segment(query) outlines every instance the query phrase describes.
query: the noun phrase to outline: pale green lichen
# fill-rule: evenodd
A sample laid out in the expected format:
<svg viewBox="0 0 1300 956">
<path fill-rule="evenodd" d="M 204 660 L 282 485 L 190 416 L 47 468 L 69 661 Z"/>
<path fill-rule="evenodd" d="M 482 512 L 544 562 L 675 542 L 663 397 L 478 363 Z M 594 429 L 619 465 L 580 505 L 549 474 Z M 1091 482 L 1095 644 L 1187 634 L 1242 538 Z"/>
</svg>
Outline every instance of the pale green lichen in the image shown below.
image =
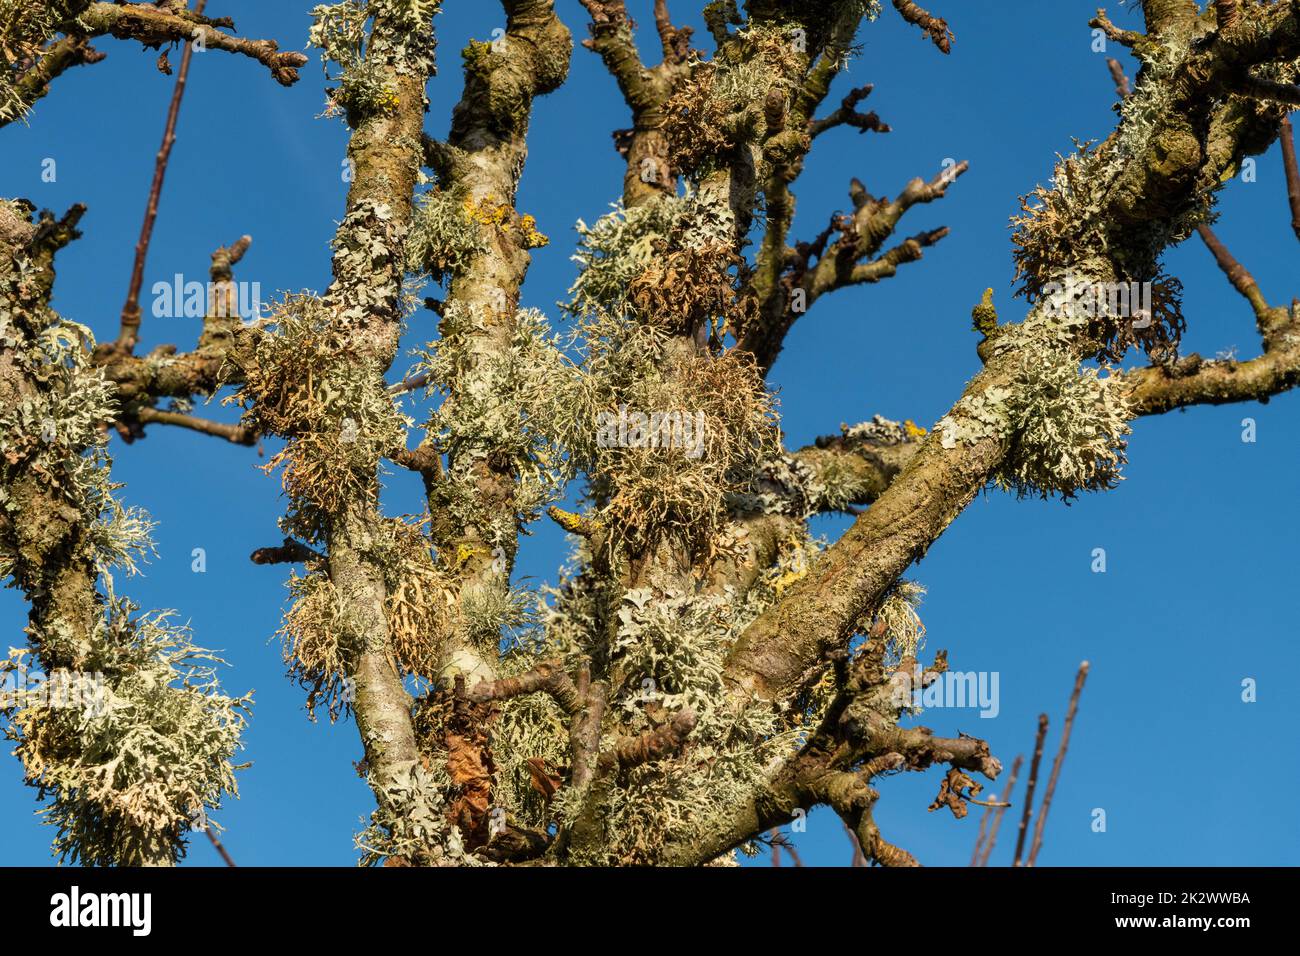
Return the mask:
<svg viewBox="0 0 1300 956">
<path fill-rule="evenodd" d="M 487 334 L 487 322 L 482 313 L 453 303 L 442 318 L 442 338 L 425 349 L 417 369 L 428 377 L 430 391 L 441 399 L 424 426 L 439 453 L 448 455 L 453 465 L 439 489 L 443 504 L 462 525 L 476 526 L 490 547 L 503 547 L 513 540 L 519 526 L 535 519 L 541 507 L 563 494 L 564 484 L 575 474 L 566 451 L 578 442 L 583 403 L 576 371 L 540 311 L 523 309 L 516 313 L 508 348 L 478 349 L 478 340 Z M 517 476 L 514 513 L 485 511 L 474 472 L 476 464 L 488 458 L 509 463 Z"/>
<path fill-rule="evenodd" d="M 51 39 L 58 27 L 69 15 L 69 5 L 63 0 L 0 0 L 0 78 L 0 122 L 9 122 L 26 117 L 31 105 L 18 93 L 17 80 L 25 72 L 33 69 L 48 52 L 47 42 Z"/>
<path fill-rule="evenodd" d="M 47 306 L 49 276 L 24 258 L 0 260 L 0 323 L 8 357 L 24 382 L 17 401 L 0 415 L 0 503 L 16 527 L 24 518 L 13 496 L 38 482 L 65 531 L 55 554 L 5 536 L 0 551 L 0 572 L 33 597 L 32 651 L 13 651 L 0 670 L 28 669 L 31 657 L 44 669 L 69 670 L 102 684 L 102 697 L 91 706 L 68 706 L 51 699 L 6 699 L 0 710 L 6 735 L 23 765 L 25 779 L 48 802 L 41 812 L 57 830 L 53 849 L 63 860 L 91 865 L 140 865 L 174 861 L 184 854 L 186 832 L 236 790 L 232 762 L 252 699 L 223 695 L 216 682 L 218 658 L 194 646 L 187 629 L 171 624 L 169 612 L 137 613 L 137 607 L 115 595 L 110 568 L 132 569 L 150 548 L 150 522 L 141 511 L 123 506 L 114 497 L 104 426 L 116 413 L 112 390 L 91 362 L 95 342 L 88 329 L 62 318 Z M 59 569 L 75 569 L 86 578 L 85 608 L 70 609 L 51 602 L 48 576 Z M 74 627 L 65 615 L 84 611 L 89 633 Z M 28 210 L 9 203 L 6 212 L 27 222 Z"/>
<path fill-rule="evenodd" d="M 767 705 L 757 704 L 737 709 L 728 704 L 722 685 L 722 661 L 743 626 L 761 610 L 760 602 L 731 593 L 705 597 L 697 595 L 656 595 L 643 588 L 626 592 L 617 609 L 617 631 L 613 651 L 618 683 L 612 689 L 606 741 L 619 734 L 633 735 L 649 731 L 684 708 L 690 707 L 698 719 L 683 750 L 662 760 L 625 771 L 602 796 L 602 823 L 607 837 L 593 859 L 574 862 L 653 862 L 667 837 L 688 843 L 693 833 L 703 836 L 716 810 L 753 789 L 773 759 L 791 752 L 800 734 Z M 560 792 L 556 807 L 561 819 L 570 821 L 579 810 L 579 794 Z"/>
<path fill-rule="evenodd" d="M 936 426 L 946 449 L 995 437 L 1010 441 L 1008 452 L 994 478 L 995 483 L 1022 496 L 1059 494 L 1067 500 L 1079 492 L 1111 489 L 1120 480 L 1131 413 L 1122 388 L 1114 377 L 1088 365 L 1081 368 L 1070 353 L 1060 348 L 1025 348 L 1019 359 L 1016 381 L 1009 387 L 991 386 L 964 398 Z"/>
<path fill-rule="evenodd" d="M 284 437 L 288 444 L 264 466 L 268 471 L 281 467 L 283 486 L 290 500 L 290 511 L 281 523 L 285 531 L 313 542 L 323 536 L 328 515 L 336 513 L 344 501 L 376 494 L 372 477 L 381 457 L 404 445 L 410 421 L 400 413 L 385 387 L 382 364 L 376 357 L 356 355 L 345 346 L 341 324 L 352 316 L 338 313 L 328 302 L 312 295 L 290 295 L 277 304 L 263 330 L 240 360 L 244 381 L 233 399 L 245 408 L 244 423 L 259 433 Z M 389 302 L 389 298 L 377 292 L 376 304 Z"/>
<path fill-rule="evenodd" d="M 920 583 L 901 578 L 888 592 L 882 600 L 874 618 L 884 626 L 886 645 L 885 663 L 887 668 L 895 668 L 906 658 L 916 659 L 924 643 L 926 628 L 919 615 L 918 610 L 927 590 Z"/>
<path fill-rule="evenodd" d="M 467 214 L 468 192 L 464 187 L 430 189 L 418 197 L 405 247 L 407 269 L 412 272 L 425 272 L 438 282 L 465 269 L 473 256 L 486 251 L 487 247 L 480 228 Z"/>
<path fill-rule="evenodd" d="M 693 193 L 680 196 L 663 196 L 629 209 L 616 205 L 612 211 L 590 226 L 580 220 L 577 226 L 581 240 L 573 258 L 580 266 L 580 273 L 570 290 L 572 298 L 565 308 L 575 313 L 589 315 L 600 311 L 621 316 L 629 310 L 628 291 L 632 281 L 661 259 L 659 245 L 670 240 L 679 247 L 702 248 L 730 241 L 733 220 L 730 211 Z"/>
<path fill-rule="evenodd" d="M 408 865 L 436 865 L 481 866 L 483 862 L 465 852 L 461 836 L 457 828 L 446 823 L 446 795 L 451 788 L 451 782 L 441 767 L 433 763 L 429 766 L 410 765 L 383 787 L 377 807 L 372 813 L 366 827 L 355 837 L 356 848 L 360 851 L 359 866 L 369 866 L 396 860 Z"/>
<path fill-rule="evenodd" d="M 426 77 L 432 72 L 434 63 L 434 40 L 429 24 L 439 7 L 440 0 L 344 0 L 338 3 L 318 5 L 311 10 L 313 21 L 309 31 L 309 43 L 321 50 L 327 78 L 339 86 L 328 91 L 327 114 L 344 114 L 354 125 L 363 115 L 390 112 L 397 106 L 397 91 L 385 77 L 394 70 L 417 69 Z M 372 29 L 376 17 L 381 17 L 388 28 L 379 32 Z M 329 72 L 331 62 L 339 68 L 336 74 Z"/>
<path fill-rule="evenodd" d="M 221 694 L 214 667 L 223 661 L 193 645 L 187 630 L 169 623 L 170 611 L 137 615 L 135 606 L 114 596 L 109 580 L 105 617 L 101 620 L 81 672 L 105 675 L 105 699 L 95 708 L 37 705 L 3 710 L 6 736 L 16 743 L 15 752 L 23 764 L 25 779 L 51 802 L 42 812 L 57 831 L 53 850 L 66 862 L 85 865 L 143 865 L 184 856 L 184 834 L 197 819 L 206 823 L 206 809 L 219 807 L 224 796 L 237 794 L 234 774 L 240 767 L 232 764 L 252 699 Z"/>
</svg>

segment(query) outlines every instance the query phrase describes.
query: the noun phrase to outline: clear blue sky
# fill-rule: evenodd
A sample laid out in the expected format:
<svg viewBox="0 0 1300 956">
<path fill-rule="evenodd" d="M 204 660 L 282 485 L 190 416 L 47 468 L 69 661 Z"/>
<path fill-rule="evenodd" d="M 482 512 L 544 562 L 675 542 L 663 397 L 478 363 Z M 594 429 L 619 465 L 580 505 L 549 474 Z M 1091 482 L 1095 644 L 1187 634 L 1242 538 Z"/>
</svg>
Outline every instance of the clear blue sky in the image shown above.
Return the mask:
<svg viewBox="0 0 1300 956">
<path fill-rule="evenodd" d="M 1136 423 L 1125 481 L 1116 491 L 1067 506 L 988 493 L 974 502 L 913 573 L 930 591 L 922 610 L 931 649 L 948 648 L 954 669 L 1000 672 L 1001 713 L 982 720 L 971 710 L 928 710 L 922 721 L 938 733 L 982 735 L 1005 762 L 1030 749 L 1038 712 L 1051 714 L 1050 760 L 1078 662 L 1093 663 L 1039 863 L 1095 865 L 1300 863 L 1300 825 L 1285 796 L 1300 785 L 1293 741 L 1300 699 L 1288 681 L 1300 670 L 1294 604 L 1300 498 L 1296 464 L 1300 399 L 1289 394 L 1264 405 L 1205 408 Z M 948 157 L 972 163 L 945 201 L 909 213 L 902 234 L 947 224 L 953 234 L 890 282 L 821 299 L 795 329 L 773 375 L 792 447 L 876 413 L 933 424 L 978 367 L 969 309 L 991 285 L 1004 319 L 1024 313 L 1012 298 L 1009 220 L 1021 195 L 1050 176 L 1055 153 L 1113 128 L 1113 87 L 1086 25 L 1096 0 L 933 2 L 957 34 L 952 56 L 944 58 L 890 10 L 861 32 L 862 53 L 831 95 L 867 81 L 877 84 L 869 103 L 895 130 L 884 136 L 837 130 L 820 139 L 799 184 L 796 235 L 811 239 L 834 209 L 848 207 L 846 184 L 856 174 L 874 194 L 896 193 L 913 175 L 933 176 Z M 351 768 L 361 751 L 354 726 L 307 722 L 302 691 L 286 682 L 275 632 L 287 569 L 251 565 L 249 552 L 278 541 L 279 481 L 262 476 L 255 451 L 155 425 L 144 443 L 112 446 L 123 497 L 156 517 L 159 558 L 120 587 L 145 607 L 176 607 L 203 645 L 224 651 L 228 689 L 257 691 L 239 797 L 216 815 L 239 864 L 353 864 L 352 836 L 371 807 L 371 794 Z M 211 251 L 247 232 L 256 239 L 236 278 L 262 283 L 263 295 L 328 285 L 328 242 L 343 206 L 344 125 L 321 118 L 323 79 L 314 61 L 293 90 L 280 88 L 252 61 L 214 52 L 196 56 L 144 287 L 179 273 L 204 281 Z M 103 40 L 106 62 L 64 75 L 30 121 L 0 131 L 0 192 L 59 210 L 85 201 L 84 238 L 60 254 L 55 306 L 105 339 L 114 333 L 172 83 L 136 45 Z M 553 240 L 535 254 L 524 300 L 558 318 L 554 305 L 572 279 L 573 222 L 598 218 L 620 192 L 622 171 L 609 131 L 629 125 L 625 109 L 596 55 L 577 48 L 568 84 L 537 104 L 519 204 Z M 1219 232 L 1276 303 L 1300 294 L 1278 149 L 1259 159 L 1257 182 L 1229 184 Z M 929 864 L 965 865 L 979 821 L 926 812 L 942 776 L 935 771 L 884 780 L 876 816 L 885 834 Z M 1187 347 L 1211 355 L 1234 346 L 1243 359 L 1258 353 L 1252 317 L 1195 240 L 1169 253 L 1169 269 L 1186 283 Z M 429 132 L 444 135 L 461 86 L 458 49 L 503 23 L 496 3 L 449 0 L 437 22 L 442 73 L 430 85 Z M 0 864 L 46 864 L 52 831 L 41 825 L 15 759 L 0 759 Z M 306 0 L 213 0 L 208 13 L 233 16 L 243 34 L 303 47 L 308 25 Z M 817 811 L 796 841 L 808 864 L 844 864 L 850 853 L 834 814 Z M 553 578 L 564 548 L 559 530 L 543 524 L 524 543 L 518 574 L 534 582 Z M 199 320 L 145 316 L 144 344 L 193 345 Z M 0 592 L 1 646 L 21 643 L 26 607 L 12 590 Z M 392 514 L 419 510 L 417 483 L 398 475 L 385 496 Z M 581 40 L 587 19 L 576 0 L 560 0 L 561 15 Z M 433 337 L 433 315 L 419 314 L 407 339 L 412 346 Z M 220 862 L 200 835 L 187 863 Z M 1013 825 L 1006 823 L 994 863 L 1010 861 Z M 635 14 L 652 33 L 651 0 L 629 0 Z M 1091 573 L 1091 552 L 1106 548 L 1108 573 Z M 1241 702 L 1241 681 L 1258 681 L 1258 703 Z M 207 573 L 190 571 L 194 547 L 207 549 Z M 1243 444 L 1241 419 L 1255 418 L 1259 440 Z M 40 181 L 44 158 L 58 161 L 57 183 Z M 1091 831 L 1093 808 L 1107 811 L 1106 833 Z M 817 530 L 834 536 L 846 521 L 826 519 Z M 673 0 L 676 15 L 703 3 Z"/>
</svg>

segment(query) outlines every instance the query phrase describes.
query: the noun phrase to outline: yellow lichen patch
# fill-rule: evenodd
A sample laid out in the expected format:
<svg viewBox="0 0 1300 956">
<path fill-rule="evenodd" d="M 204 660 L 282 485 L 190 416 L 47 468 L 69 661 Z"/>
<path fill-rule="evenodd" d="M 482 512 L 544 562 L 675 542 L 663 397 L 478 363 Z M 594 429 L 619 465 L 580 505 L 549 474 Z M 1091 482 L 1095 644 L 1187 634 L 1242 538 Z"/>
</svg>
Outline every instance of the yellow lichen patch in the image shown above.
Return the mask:
<svg viewBox="0 0 1300 956">
<path fill-rule="evenodd" d="M 378 98 L 378 104 L 384 112 L 394 112 L 398 106 L 400 101 L 398 92 L 395 88 L 384 87 Z"/>
<path fill-rule="evenodd" d="M 465 200 L 464 207 L 466 216 L 470 221 L 493 228 L 501 228 L 509 218 L 512 208 L 507 204 L 498 204 L 494 202 L 494 197 L 489 195 L 480 200 L 469 198 Z"/>
<path fill-rule="evenodd" d="M 549 243 L 549 237 L 539 231 L 536 226 L 536 221 L 532 214 L 522 216 L 519 225 L 519 229 L 524 247 L 529 249 L 544 247 Z"/>
<path fill-rule="evenodd" d="M 927 429 L 918 425 L 910 419 L 906 419 L 903 424 L 904 430 L 908 438 L 914 440 L 922 438 L 928 434 Z"/>
</svg>

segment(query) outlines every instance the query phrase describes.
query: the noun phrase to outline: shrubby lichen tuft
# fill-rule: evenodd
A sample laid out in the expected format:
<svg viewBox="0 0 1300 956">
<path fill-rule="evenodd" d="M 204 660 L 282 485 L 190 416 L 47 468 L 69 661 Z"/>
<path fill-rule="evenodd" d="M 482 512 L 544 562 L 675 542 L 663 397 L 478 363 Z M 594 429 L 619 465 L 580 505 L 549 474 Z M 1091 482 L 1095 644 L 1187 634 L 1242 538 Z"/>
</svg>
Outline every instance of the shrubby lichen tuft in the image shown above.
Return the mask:
<svg viewBox="0 0 1300 956">
<path fill-rule="evenodd" d="M 57 831 L 53 849 L 64 862 L 85 865 L 147 865 L 184 856 L 186 831 L 194 824 L 207 825 L 206 810 L 218 807 L 225 795 L 236 795 L 234 758 L 252 699 L 222 694 L 214 670 L 223 661 L 192 644 L 187 629 L 171 624 L 169 611 L 138 614 L 131 603 L 115 597 L 109 580 L 105 611 L 81 671 L 105 676 L 104 695 L 91 706 L 52 706 L 49 702 L 2 709 L 7 739 L 14 740 L 26 781 L 51 801 L 42 812 Z"/>
<path fill-rule="evenodd" d="M 381 363 L 372 355 L 358 355 L 337 323 L 333 308 L 317 297 L 301 294 L 287 296 L 275 309 L 264 331 L 240 359 L 243 382 L 235 398 L 245 409 L 244 423 L 259 433 L 287 438 L 287 445 L 264 466 L 269 471 L 281 467 L 283 487 L 290 500 L 290 514 L 281 522 L 287 532 L 315 542 L 323 535 L 325 517 L 337 511 L 345 501 L 378 493 L 372 477 L 381 457 L 405 445 L 408 422 L 386 391 Z"/>
</svg>

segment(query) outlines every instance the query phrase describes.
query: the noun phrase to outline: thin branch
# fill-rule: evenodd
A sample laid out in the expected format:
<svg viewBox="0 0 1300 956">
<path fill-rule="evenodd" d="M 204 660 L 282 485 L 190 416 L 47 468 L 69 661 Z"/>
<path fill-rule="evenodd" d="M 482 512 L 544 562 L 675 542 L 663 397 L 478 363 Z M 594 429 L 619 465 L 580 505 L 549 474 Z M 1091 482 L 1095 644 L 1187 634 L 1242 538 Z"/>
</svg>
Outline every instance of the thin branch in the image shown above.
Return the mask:
<svg viewBox="0 0 1300 956">
<path fill-rule="evenodd" d="M 235 444 L 250 446 L 256 444 L 258 437 L 257 432 L 239 424 L 222 423 L 186 414 L 144 407 L 133 413 L 133 417 L 141 424 L 162 424 L 182 427 L 207 435 L 221 438 Z"/>
<path fill-rule="evenodd" d="M 1131 84 L 1120 61 L 1113 57 L 1107 59 L 1107 65 L 1114 83 L 1117 96 L 1122 100 L 1127 98 L 1132 92 Z"/>
<path fill-rule="evenodd" d="M 1022 816 L 1019 828 L 1013 866 L 1020 866 L 1031 815 L 1034 795 L 1037 783 L 1038 773 L 1043 752 L 1044 742 L 1048 727 L 1048 717 L 1044 712 L 1039 718 L 1035 746 Z"/>
<path fill-rule="evenodd" d="M 1122 29 L 1116 26 L 1108 17 L 1104 10 L 1099 9 L 1096 15 L 1088 24 L 1095 29 L 1101 29 L 1107 38 L 1126 47 L 1132 48 L 1146 38 L 1140 32 Z"/>
<path fill-rule="evenodd" d="M 860 841 L 858 839 L 857 835 L 847 822 L 842 821 L 846 833 L 853 849 L 851 868 L 868 867 L 868 861 L 863 853 Z"/>
<path fill-rule="evenodd" d="M 887 133 L 892 131 L 891 127 L 882 121 L 878 114 L 874 111 L 863 113 L 856 109 L 857 105 L 871 94 L 874 88 L 874 84 L 867 84 L 850 91 L 843 99 L 837 109 L 823 118 L 811 120 L 808 125 L 809 134 L 814 138 L 837 126 L 846 125 L 856 128 L 862 133 L 869 131 Z"/>
<path fill-rule="evenodd" d="M 992 851 L 995 844 L 1006 807 L 997 807 L 990 811 L 993 815 L 991 828 L 981 854 L 977 843 L 976 850 L 980 855 L 977 864 L 973 858 L 972 865 L 987 866 Z M 1004 804 L 1009 801 L 1023 763 L 1023 756 L 1018 754 L 1013 763 L 1007 783 L 1001 796 L 1001 800 Z"/>
<path fill-rule="evenodd" d="M 228 867 L 235 868 L 236 864 L 231 856 L 222 843 L 217 837 L 211 825 L 204 828 L 204 830 L 207 834 L 209 839 Z"/>
<path fill-rule="evenodd" d="M 1277 309 L 1273 312 L 1290 320 L 1282 324 L 1272 325 L 1273 337 L 1282 344 L 1249 361 L 1221 360 L 1208 361 L 1195 354 L 1184 357 L 1169 368 L 1151 366 L 1122 373 L 1129 386 L 1129 404 L 1135 417 L 1158 414 L 1195 405 L 1217 405 L 1248 401 L 1265 401 L 1300 384 L 1300 341 L 1285 332 L 1295 327 L 1295 319 L 1300 316 L 1300 302 L 1294 302 L 1289 309 Z"/>
<path fill-rule="evenodd" d="M 180 109 L 187 83 L 193 52 L 193 43 L 185 42 L 181 62 L 170 103 L 161 145 L 157 154 L 154 173 L 141 230 L 136 246 L 133 266 L 126 299 L 121 312 L 120 329 L 116 344 L 116 349 L 127 355 L 132 354 L 137 343 L 141 319 L 139 296 L 143 282 L 145 265 L 169 160 L 176 139 L 175 132 Z M 208 0 L 197 0 L 194 15 L 201 15 Z"/>
<path fill-rule="evenodd" d="M 1237 292 L 1247 299 L 1257 317 L 1262 318 L 1268 313 L 1270 308 L 1253 276 L 1231 253 L 1207 224 L 1202 224 L 1197 227 L 1198 233 L 1214 257 L 1217 264 Z"/>
<path fill-rule="evenodd" d="M 905 20 L 923 30 L 942 53 L 949 54 L 954 37 L 945 20 L 934 16 L 911 0 L 893 0 L 893 5 Z"/>
<path fill-rule="evenodd" d="M 604 525 L 600 519 L 567 511 L 553 505 L 548 507 L 547 512 L 548 516 L 567 532 L 585 538 L 591 538 L 605 531 Z"/>
<path fill-rule="evenodd" d="M 990 819 L 1000 807 L 988 807 L 981 816 L 979 827 L 977 833 L 977 837 L 972 854 L 970 866 L 977 866 L 983 844 L 986 838 L 989 823 Z M 1014 769 L 1011 776 L 1014 778 Z"/>
<path fill-rule="evenodd" d="M 389 386 L 388 391 L 390 395 L 398 395 L 424 387 L 430 381 L 430 374 L 426 372 L 405 378 L 401 381 Z"/>
<path fill-rule="evenodd" d="M 1043 838 L 1047 816 L 1067 750 L 1080 696 L 1090 667 L 1089 662 L 1085 661 L 1080 665 L 1066 715 L 1060 745 L 1055 758 L 1035 827 L 1033 839 L 1027 865 L 1034 866 Z"/>
<path fill-rule="evenodd" d="M 1292 229 L 1300 240 L 1300 168 L 1297 164 L 1297 160 L 1292 123 L 1288 115 L 1282 119 L 1280 138 L 1283 156 L 1289 204 L 1292 216 Z"/>
<path fill-rule="evenodd" d="M 780 852 L 783 848 L 789 855 L 796 868 L 805 866 L 804 865 L 795 845 L 789 838 L 778 829 L 773 828 L 768 834 L 768 842 L 772 850 L 772 867 L 781 867 Z"/>
<path fill-rule="evenodd" d="M 198 41 L 207 49 L 215 49 L 247 56 L 260 62 L 270 70 L 273 78 L 282 85 L 290 86 L 299 80 L 298 69 L 308 62 L 306 55 L 296 51 L 281 52 L 274 40 L 252 40 L 233 36 L 215 28 L 219 26 L 232 27 L 228 19 L 207 19 L 196 11 L 182 9 L 177 12 L 142 3 L 120 4 L 95 2 L 77 19 L 94 37 L 109 34 L 117 38 L 137 40 L 147 47 L 157 47 L 165 43 Z"/>
<path fill-rule="evenodd" d="M 666 0 L 654 0 L 654 15 L 665 62 L 676 64 L 684 63 L 690 55 L 690 39 L 694 29 L 688 27 L 677 28 L 672 25 Z"/>
<path fill-rule="evenodd" d="M 581 712 L 582 702 L 576 686 L 559 661 L 546 661 L 520 676 L 499 679 L 494 681 L 482 680 L 466 691 L 466 699 L 475 703 L 504 700 L 523 695 L 539 692 L 543 692 L 551 696 L 564 712 L 571 716 Z"/>
<path fill-rule="evenodd" d="M 1253 76 L 1245 76 L 1232 85 L 1233 92 L 1250 98 L 1271 101 L 1300 107 L 1300 86 L 1290 83 L 1285 83 Z"/>
<path fill-rule="evenodd" d="M 281 546 L 264 547 L 256 550 L 250 555 L 250 559 L 253 563 L 261 565 L 288 563 L 302 563 L 310 561 L 325 562 L 325 556 L 311 548 L 293 539 L 285 537 Z"/>
<path fill-rule="evenodd" d="M 68 36 L 57 40 L 44 49 L 34 65 L 18 76 L 13 86 L 13 95 L 19 105 L 7 118 L 0 119 L 0 126 L 6 125 L 22 117 L 25 111 L 48 93 L 52 81 L 73 66 L 95 64 L 106 58 L 106 54 L 94 49 L 84 37 Z"/>
<path fill-rule="evenodd" d="M 624 737 L 619 739 L 613 748 L 600 754 L 598 761 L 599 770 L 603 775 L 617 769 L 628 769 L 660 759 L 680 749 L 697 722 L 696 714 L 688 707 L 680 711 L 668 722 L 655 729 L 634 737 Z"/>
<path fill-rule="evenodd" d="M 631 26 L 623 0 L 580 0 L 591 17 L 591 37 L 582 41 L 582 45 L 600 55 L 608 70 L 617 82 L 626 101 L 634 111 L 647 105 L 653 93 L 648 71 L 642 62 L 631 33 Z"/>
</svg>

